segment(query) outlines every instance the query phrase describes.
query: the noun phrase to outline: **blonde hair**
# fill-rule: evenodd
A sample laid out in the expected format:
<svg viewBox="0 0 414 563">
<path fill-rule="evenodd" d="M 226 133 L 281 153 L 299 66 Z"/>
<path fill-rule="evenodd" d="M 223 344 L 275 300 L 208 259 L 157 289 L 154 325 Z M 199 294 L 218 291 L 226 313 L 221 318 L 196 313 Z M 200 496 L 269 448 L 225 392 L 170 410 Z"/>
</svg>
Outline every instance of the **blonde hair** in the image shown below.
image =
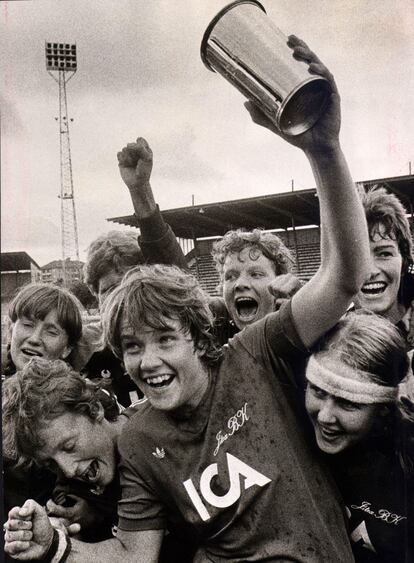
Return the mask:
<svg viewBox="0 0 414 563">
<path fill-rule="evenodd" d="M 397 327 L 384 317 L 375 314 L 367 310 L 360 309 L 345 315 L 334 328 L 325 335 L 317 345 L 314 352 L 315 357 L 327 355 L 357 371 L 362 371 L 370 380 L 378 385 L 396 387 L 408 373 L 409 361 L 405 341 Z M 396 397 L 395 401 L 386 404 L 386 415 L 375 421 L 374 428 L 382 437 L 391 436 L 404 471 L 414 474 L 414 405 L 407 397 L 400 398 Z"/>
<path fill-rule="evenodd" d="M 61 360 L 48 360 L 38 357 L 32 359 L 19 371 L 5 380 L 3 384 L 2 402 L 3 451 L 6 456 L 17 461 L 21 464 L 26 464 L 35 459 L 43 444 L 39 436 L 39 431 L 45 421 L 52 420 L 67 412 L 76 413 L 87 416 L 93 420 L 97 418 L 99 412 L 103 409 L 106 419 L 112 421 L 117 419 L 119 412 L 118 404 L 115 397 L 97 385 L 82 377 L 65 362 Z"/>
<path fill-rule="evenodd" d="M 324 337 L 318 344 L 316 353 L 328 352 L 341 362 L 353 369 L 371 374 L 374 381 L 379 384 L 390 386 L 398 385 L 408 372 L 408 358 L 406 350 L 406 343 L 399 330 L 386 318 L 375 314 L 367 310 L 360 309 L 345 315 Z"/>
</svg>

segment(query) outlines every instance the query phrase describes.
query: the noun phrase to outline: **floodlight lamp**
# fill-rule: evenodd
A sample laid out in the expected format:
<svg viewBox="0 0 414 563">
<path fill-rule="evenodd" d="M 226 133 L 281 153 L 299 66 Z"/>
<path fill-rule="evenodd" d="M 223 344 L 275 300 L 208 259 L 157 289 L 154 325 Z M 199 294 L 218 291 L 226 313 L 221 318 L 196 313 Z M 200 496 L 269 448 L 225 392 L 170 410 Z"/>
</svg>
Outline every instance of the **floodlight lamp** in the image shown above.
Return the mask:
<svg viewBox="0 0 414 563">
<path fill-rule="evenodd" d="M 77 67 L 76 54 L 76 44 L 72 44 L 54 43 L 46 42 L 45 48 L 46 54 L 46 69 L 49 71 L 76 71 Z"/>
</svg>

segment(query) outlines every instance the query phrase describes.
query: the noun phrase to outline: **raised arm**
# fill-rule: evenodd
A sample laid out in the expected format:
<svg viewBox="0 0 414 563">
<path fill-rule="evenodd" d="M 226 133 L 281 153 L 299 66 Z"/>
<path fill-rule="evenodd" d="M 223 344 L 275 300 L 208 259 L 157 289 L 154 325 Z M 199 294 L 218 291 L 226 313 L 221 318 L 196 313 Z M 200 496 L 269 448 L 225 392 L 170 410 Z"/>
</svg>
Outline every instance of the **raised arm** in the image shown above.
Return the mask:
<svg viewBox="0 0 414 563">
<path fill-rule="evenodd" d="M 369 261 L 369 242 L 365 216 L 359 197 L 340 146 L 339 138 L 340 122 L 340 99 L 333 76 L 304 42 L 294 36 L 290 36 L 288 44 L 293 50 L 293 56 L 308 63 L 310 73 L 322 75 L 329 80 L 332 88 L 329 104 L 324 114 L 311 129 L 298 136 L 284 136 L 249 101 L 246 106 L 255 122 L 270 129 L 293 145 L 303 150 L 309 161 L 315 178 L 319 200 L 321 221 L 321 266 L 313 278 L 295 294 L 292 300 L 292 312 L 297 330 L 305 346 L 310 347 L 329 329 L 333 326 L 346 311 L 353 297 L 358 291 L 366 276 L 366 265 Z"/>
<path fill-rule="evenodd" d="M 120 173 L 122 178 L 129 191 L 133 205 L 135 215 L 138 221 L 141 232 L 139 243 L 145 259 L 149 263 L 160 263 L 176 265 L 182 268 L 187 268 L 187 262 L 174 234 L 168 224 L 164 221 L 154 198 L 150 182 L 153 163 L 153 153 L 147 141 L 140 136 L 135 142 L 127 144 L 117 155 Z"/>
<path fill-rule="evenodd" d="M 118 529 L 116 538 L 97 543 L 85 543 L 74 539 L 70 540 L 60 531 L 54 531 L 44 508 L 32 500 L 28 500 L 22 507 L 15 507 L 10 511 L 8 520 L 5 526 L 5 551 L 14 559 L 22 561 L 42 560 L 65 561 L 69 563 L 88 563 L 95 561 L 113 563 L 154 563 L 158 561 L 159 554 L 164 533 L 163 530 L 151 530 L 139 532 L 126 532 Z"/>
</svg>

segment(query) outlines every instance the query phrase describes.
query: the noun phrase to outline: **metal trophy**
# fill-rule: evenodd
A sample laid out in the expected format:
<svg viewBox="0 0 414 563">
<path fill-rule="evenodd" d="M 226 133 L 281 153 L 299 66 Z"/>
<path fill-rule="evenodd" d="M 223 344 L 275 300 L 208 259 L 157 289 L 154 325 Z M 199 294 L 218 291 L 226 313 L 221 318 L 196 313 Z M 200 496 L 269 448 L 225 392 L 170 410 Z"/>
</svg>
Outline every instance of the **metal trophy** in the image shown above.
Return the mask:
<svg viewBox="0 0 414 563">
<path fill-rule="evenodd" d="M 201 46 L 201 57 L 207 68 L 221 74 L 249 99 L 256 103 L 266 116 L 286 135 L 298 135 L 312 127 L 324 111 L 331 91 L 330 84 L 324 77 L 309 74 L 307 63 L 293 59 L 292 51 L 287 45 L 287 38 L 272 22 L 266 14 L 264 7 L 256 0 L 237 0 L 221 10 L 210 23 L 205 32 Z"/>
</svg>

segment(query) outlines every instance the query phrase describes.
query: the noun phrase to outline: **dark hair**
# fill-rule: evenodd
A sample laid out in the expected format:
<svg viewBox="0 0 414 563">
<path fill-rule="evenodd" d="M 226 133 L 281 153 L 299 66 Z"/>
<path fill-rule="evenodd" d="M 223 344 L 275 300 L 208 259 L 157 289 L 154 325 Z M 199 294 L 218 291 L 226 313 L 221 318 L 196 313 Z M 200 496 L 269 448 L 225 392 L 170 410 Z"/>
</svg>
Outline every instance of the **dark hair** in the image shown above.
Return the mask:
<svg viewBox="0 0 414 563">
<path fill-rule="evenodd" d="M 126 274 L 122 282 L 111 294 L 105 303 L 102 320 L 105 340 L 118 357 L 122 357 L 122 352 L 120 340 L 120 325 L 123 318 L 134 330 L 139 330 L 145 324 L 155 329 L 166 328 L 165 319 L 176 320 L 180 322 L 184 332 L 190 333 L 194 343 L 194 348 L 200 352 L 200 358 L 207 364 L 211 364 L 217 361 L 221 354 L 221 349 L 216 343 L 212 333 L 213 321 L 213 316 L 208 305 L 208 297 L 193 276 L 174 266 L 153 265 L 137 267 Z"/>
<path fill-rule="evenodd" d="M 82 336 L 82 316 L 83 307 L 79 301 L 75 296 L 65 289 L 57 286 L 40 283 L 31 283 L 22 287 L 15 296 L 10 305 L 8 310 L 9 320 L 13 323 L 24 317 L 43 320 L 51 311 L 56 310 L 58 322 L 65 331 L 68 337 L 68 345 L 74 348 L 78 343 Z M 13 375 L 16 371 L 16 367 L 12 359 L 10 343 L 7 343 L 7 355 L 4 370 L 4 375 Z M 73 351 L 72 350 L 67 359 L 70 364 Z"/>
<path fill-rule="evenodd" d="M 91 243 L 87 251 L 87 260 L 84 267 L 85 282 L 96 296 L 98 293 L 100 279 L 110 271 L 113 270 L 119 273 L 124 273 L 128 270 L 144 262 L 144 258 L 138 243 L 136 234 L 131 232 L 115 231 L 111 231 L 100 236 Z"/>
<path fill-rule="evenodd" d="M 44 423 L 54 419 L 67 412 L 83 414 L 94 421 L 103 408 L 105 418 L 110 421 L 117 420 L 119 409 L 115 397 L 83 377 L 62 360 L 47 360 L 43 358 L 33 358 L 22 369 L 6 379 L 3 384 L 2 404 L 3 448 L 4 455 L 17 461 L 21 464 L 29 463 L 36 459 L 36 455 L 43 446 L 42 442 L 39 436 L 39 430 Z"/>
<path fill-rule="evenodd" d="M 39 283 L 32 283 L 23 287 L 17 294 L 12 301 L 9 308 L 9 318 L 14 323 L 23 317 L 39 319 L 43 320 L 51 311 L 56 310 L 58 322 L 68 335 L 68 345 L 73 346 L 78 342 L 82 335 L 82 306 L 77 298 L 67 290 L 57 286 Z"/>
<path fill-rule="evenodd" d="M 376 236 L 385 236 L 396 242 L 403 260 L 400 287 L 398 296 L 399 302 L 408 307 L 411 301 L 414 297 L 413 278 L 411 271 L 413 266 L 413 242 L 406 210 L 400 200 L 393 193 L 388 193 L 384 187 L 379 186 L 375 186 L 365 192 L 361 192 L 361 198 L 367 220 L 369 233 L 371 240 Z"/>
</svg>

